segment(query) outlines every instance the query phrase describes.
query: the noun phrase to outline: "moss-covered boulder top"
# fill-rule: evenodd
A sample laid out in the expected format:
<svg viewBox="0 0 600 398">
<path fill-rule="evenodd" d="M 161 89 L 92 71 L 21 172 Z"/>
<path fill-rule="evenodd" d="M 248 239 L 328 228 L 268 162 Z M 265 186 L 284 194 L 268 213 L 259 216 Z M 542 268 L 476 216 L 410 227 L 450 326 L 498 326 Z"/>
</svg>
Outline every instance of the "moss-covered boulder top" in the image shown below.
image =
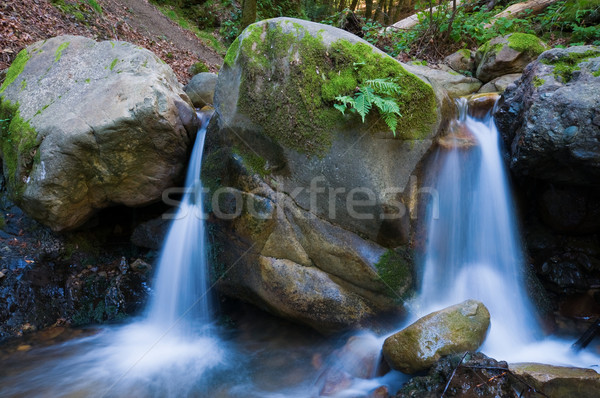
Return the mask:
<svg viewBox="0 0 600 398">
<path fill-rule="evenodd" d="M 476 77 L 485 83 L 503 75 L 514 73 L 521 73 L 527 64 L 535 60 L 537 56 L 547 49 L 547 45 L 537 37 L 531 34 L 521 33 L 513 33 L 508 35 L 494 38 L 487 42 L 478 49 L 475 57 L 477 64 Z"/>
<path fill-rule="evenodd" d="M 499 102 L 495 115 L 498 127 L 510 151 L 510 167 L 517 176 L 542 180 L 555 184 L 581 185 L 597 191 L 600 174 L 600 46 L 576 46 L 565 49 L 553 49 L 545 52 L 526 68 L 518 84 L 509 86 Z"/>
<path fill-rule="evenodd" d="M 194 110 L 171 69 L 151 52 L 126 42 L 109 41 L 99 42 L 78 36 L 60 36 L 29 46 L 20 53 L 8 71 L 0 90 L 0 146 L 4 173 L 11 196 L 30 215 L 56 230 L 74 228 L 85 222 L 97 209 L 116 204 L 133 206 L 146 204 L 160 199 L 163 190 L 177 182 L 184 168 L 189 146 L 195 134 L 196 117 Z"/>
<path fill-rule="evenodd" d="M 381 234 L 383 208 L 403 213 L 390 222 L 389 231 L 401 240 L 408 241 L 408 214 L 390 202 L 397 203 L 399 194 L 407 187 L 410 177 L 431 145 L 442 119 L 436 93 L 429 83 L 406 70 L 403 65 L 356 36 L 337 28 L 307 21 L 288 18 L 277 18 L 258 22 L 248 27 L 230 47 L 219 75 L 215 95 L 218 134 L 226 141 L 253 171 L 273 187 L 288 193 L 297 192 L 294 198 L 300 206 L 351 231 L 363 234 L 374 240 Z M 393 79 L 402 89 L 396 98 L 401 113 L 395 138 L 374 108 L 363 123 L 357 114 L 343 114 L 334 107 L 336 95 L 353 95 L 366 80 L 380 78 Z M 337 211 L 331 216 L 329 198 L 323 196 L 311 204 L 308 188 L 315 177 L 322 179 L 321 187 L 343 189 L 346 193 L 358 187 L 368 189 L 375 193 L 377 203 L 364 211 L 374 214 L 370 219 L 354 217 L 348 213 L 343 194 L 335 198 Z"/>
<path fill-rule="evenodd" d="M 480 302 L 473 300 L 467 300 L 461 303 L 430 314 L 416 321 L 416 322 L 386 339 L 383 346 L 383 356 L 390 366 L 405 373 L 411 374 L 426 370 L 442 357 L 448 355 L 477 350 L 485 339 L 490 323 L 490 315 L 486 307 Z"/>
</svg>

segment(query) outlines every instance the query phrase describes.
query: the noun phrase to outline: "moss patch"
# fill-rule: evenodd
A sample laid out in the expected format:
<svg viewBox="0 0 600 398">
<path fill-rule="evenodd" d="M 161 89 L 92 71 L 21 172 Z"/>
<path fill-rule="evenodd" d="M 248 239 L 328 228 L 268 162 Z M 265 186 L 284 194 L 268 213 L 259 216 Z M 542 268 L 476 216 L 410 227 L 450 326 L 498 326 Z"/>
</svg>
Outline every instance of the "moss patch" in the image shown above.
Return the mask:
<svg viewBox="0 0 600 398">
<path fill-rule="evenodd" d="M 18 104 L 14 104 L 2 97 L 0 99 L 0 147 L 5 170 L 5 174 L 10 194 L 17 204 L 25 188 L 25 180 L 32 168 L 39 144 L 37 140 L 37 132 L 29 124 L 29 123 L 21 118 Z"/>
<path fill-rule="evenodd" d="M 402 92 L 397 98 L 402 116 L 398 123 L 399 139 L 419 139 L 430 133 L 431 126 L 436 120 L 436 104 L 433 88 L 408 72 L 397 61 L 373 51 L 370 45 L 339 40 L 326 47 L 318 34 L 315 38 L 299 24 L 293 24 L 291 31 L 284 32 L 281 25 L 292 22 L 283 22 L 274 27 L 263 24 L 250 26 L 239 43 L 233 43 L 225 58 L 225 66 L 232 66 L 235 61 L 241 64 L 242 76 L 239 105 L 241 110 L 255 123 L 263 127 L 265 135 L 284 146 L 309 155 L 322 156 L 331 146 L 335 126 L 344 123 L 344 118 L 333 106 L 336 95 L 351 95 L 359 84 L 369 79 L 392 78 L 401 86 Z M 380 129 L 388 129 L 382 121 Z"/>
<path fill-rule="evenodd" d="M 537 88 L 542 86 L 545 82 L 546 81 L 538 76 L 535 76 L 533 79 L 533 86 Z"/>
<path fill-rule="evenodd" d="M 580 69 L 579 64 L 586 61 L 591 58 L 600 57 L 600 50 L 589 50 L 582 53 L 568 53 L 564 56 L 556 60 L 544 59 L 540 61 L 544 64 L 554 66 L 553 74 L 556 79 L 560 79 L 563 83 L 567 83 L 571 80 L 573 72 Z M 594 76 L 598 76 L 595 73 Z"/>
<path fill-rule="evenodd" d="M 234 147 L 232 151 L 234 154 L 238 155 L 242 158 L 245 165 L 253 172 L 259 175 L 264 179 L 271 172 L 266 168 L 267 164 L 265 159 L 251 150 L 247 149 L 240 149 L 240 147 Z"/>
<path fill-rule="evenodd" d="M 0 87 L 0 93 L 4 92 L 9 85 L 12 84 L 23 71 L 27 62 L 31 57 L 27 50 L 25 48 L 19 52 L 17 56 L 7 71 L 5 79 L 3 83 Z"/>
<path fill-rule="evenodd" d="M 57 62 L 61 59 L 62 55 L 62 53 L 70 44 L 70 42 L 65 42 L 61 44 L 60 44 L 55 53 L 55 57 L 54 61 Z"/>
<path fill-rule="evenodd" d="M 190 74 L 192 75 L 196 75 L 200 73 L 207 72 L 209 72 L 209 70 L 206 64 L 202 62 L 197 62 L 193 64 L 190 69 Z"/>
<path fill-rule="evenodd" d="M 412 294 L 413 282 L 413 255 L 411 250 L 407 248 L 399 248 L 395 250 L 389 250 L 381 256 L 375 267 L 379 276 L 389 289 L 387 292 L 390 297 L 397 299 L 404 299 Z"/>
<path fill-rule="evenodd" d="M 240 42 L 239 37 L 234 40 L 234 41 L 229 48 L 224 58 L 224 64 L 229 66 L 233 66 L 239 50 Z"/>
<path fill-rule="evenodd" d="M 546 45 L 537 37 L 535 35 L 523 33 L 512 33 L 507 39 L 509 48 L 513 49 L 520 52 L 524 52 L 531 55 L 538 55 L 546 50 Z"/>
</svg>

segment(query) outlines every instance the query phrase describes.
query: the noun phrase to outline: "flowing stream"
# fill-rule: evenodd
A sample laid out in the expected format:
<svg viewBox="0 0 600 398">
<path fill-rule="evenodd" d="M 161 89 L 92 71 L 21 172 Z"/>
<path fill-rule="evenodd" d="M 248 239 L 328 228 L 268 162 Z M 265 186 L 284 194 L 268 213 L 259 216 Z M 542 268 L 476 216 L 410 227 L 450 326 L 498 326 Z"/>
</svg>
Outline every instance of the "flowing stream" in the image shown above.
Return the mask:
<svg viewBox="0 0 600 398">
<path fill-rule="evenodd" d="M 207 119 L 206 117 L 195 143 L 186 181 L 186 189 L 159 258 L 154 293 L 145 316 L 127 325 L 104 327 L 87 335 L 23 352 L 0 350 L 0 396 L 13 397 L 176 397 L 259 398 L 318 397 L 319 393 L 335 391 L 326 396 L 345 397 L 367 396 L 378 386 L 387 385 L 393 393 L 408 377 L 395 371 L 375 378 L 384 337 L 367 332 L 349 339 L 328 339 L 250 308 L 240 309 L 235 329 L 219 328 L 212 319 L 202 204 L 200 174 Z M 569 350 L 570 342 L 541 338 L 535 314 L 526 292 L 523 274 L 524 261 L 507 173 L 501 158 L 499 136 L 491 116 L 477 118 L 470 116 L 464 99 L 459 103 L 460 117 L 453 122 L 458 145 L 439 149 L 432 160 L 429 172 L 432 176 L 433 198 L 428 208 L 426 253 L 424 257 L 421 292 L 415 302 L 413 315 L 401 327 L 432 311 L 472 298 L 482 301 L 491 312 L 491 330 L 481 350 L 489 356 L 510 362 L 529 361 L 587 367 L 598 363 L 598 357 L 585 352 L 575 355 Z"/>
</svg>

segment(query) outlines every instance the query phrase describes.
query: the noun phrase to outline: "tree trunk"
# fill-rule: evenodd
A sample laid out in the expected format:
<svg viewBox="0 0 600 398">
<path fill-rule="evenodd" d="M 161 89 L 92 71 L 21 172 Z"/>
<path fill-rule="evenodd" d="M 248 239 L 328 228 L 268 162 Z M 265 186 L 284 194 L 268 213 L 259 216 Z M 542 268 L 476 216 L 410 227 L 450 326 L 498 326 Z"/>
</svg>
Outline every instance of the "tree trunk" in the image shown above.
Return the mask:
<svg viewBox="0 0 600 398">
<path fill-rule="evenodd" d="M 500 13 L 494 16 L 490 21 L 485 27 L 486 29 L 491 27 L 500 18 L 504 18 L 511 19 L 519 17 L 526 13 L 526 10 L 531 10 L 532 16 L 541 12 L 549 6 L 560 0 L 530 0 L 525 2 L 515 4 L 509 7 Z"/>
<path fill-rule="evenodd" d="M 350 6 L 350 10 L 353 12 L 355 12 L 356 9 L 359 1 L 357 0 L 353 0 Z"/>
<path fill-rule="evenodd" d="M 242 9 L 241 30 L 245 29 L 249 25 L 256 21 L 257 9 L 257 0 L 243 0 Z"/>
<path fill-rule="evenodd" d="M 373 0 L 366 0 L 365 3 L 366 3 L 365 16 L 365 17 L 367 20 L 371 18 L 373 9 Z"/>
<path fill-rule="evenodd" d="M 342 12 L 345 8 L 346 4 L 346 0 L 340 0 L 339 6 L 338 8 L 338 12 Z"/>
</svg>

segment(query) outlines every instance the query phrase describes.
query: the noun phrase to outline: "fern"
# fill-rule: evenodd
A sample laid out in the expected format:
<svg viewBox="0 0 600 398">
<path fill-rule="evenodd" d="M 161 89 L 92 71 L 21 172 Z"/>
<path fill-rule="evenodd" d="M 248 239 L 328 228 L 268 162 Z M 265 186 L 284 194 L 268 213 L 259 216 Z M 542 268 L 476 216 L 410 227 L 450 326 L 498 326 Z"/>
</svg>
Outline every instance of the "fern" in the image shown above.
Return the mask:
<svg viewBox="0 0 600 398">
<path fill-rule="evenodd" d="M 334 99 L 339 103 L 334 104 L 335 108 L 345 115 L 345 111 L 349 109 L 351 113 L 358 113 L 361 117 L 364 124 L 365 118 L 374 106 L 375 106 L 386 124 L 395 136 L 398 118 L 402 116 L 397 102 L 395 97 L 401 93 L 401 90 L 397 83 L 390 79 L 372 79 L 364 81 L 364 84 L 358 87 L 353 97 L 347 96 L 338 96 Z"/>
</svg>

